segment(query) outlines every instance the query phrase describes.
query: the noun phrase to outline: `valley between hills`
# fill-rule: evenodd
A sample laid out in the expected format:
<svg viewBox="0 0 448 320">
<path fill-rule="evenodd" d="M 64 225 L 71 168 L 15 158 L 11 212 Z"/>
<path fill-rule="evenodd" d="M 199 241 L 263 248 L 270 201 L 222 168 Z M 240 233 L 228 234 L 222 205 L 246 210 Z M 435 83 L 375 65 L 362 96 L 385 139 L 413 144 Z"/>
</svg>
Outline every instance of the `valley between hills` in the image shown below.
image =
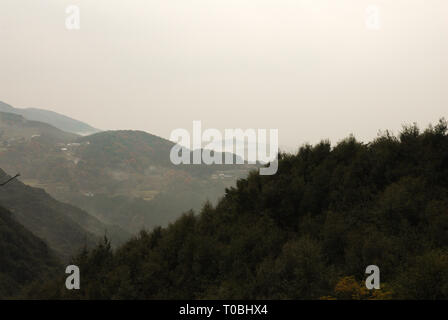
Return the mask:
<svg viewBox="0 0 448 320">
<path fill-rule="evenodd" d="M 118 245 L 143 229 L 151 229 L 156 226 L 165 226 L 190 209 L 197 210 L 207 201 L 214 203 L 224 194 L 225 189 L 234 185 L 237 179 L 247 176 L 253 165 L 220 165 L 206 166 L 172 165 L 168 154 L 175 143 L 142 131 L 101 131 L 81 122 L 45 110 L 33 109 L 31 113 L 24 109 L 19 109 L 0 102 L 0 167 L 3 171 L 2 178 L 20 172 L 20 181 L 0 191 L 0 199 L 8 199 L 1 203 L 14 212 L 26 201 L 11 201 L 15 196 L 25 198 L 25 190 L 38 201 L 55 204 L 61 203 L 57 212 L 62 216 L 67 216 L 67 207 L 77 212 L 71 218 L 89 236 L 85 236 L 87 244 L 97 237 L 107 235 L 114 245 Z M 80 247 L 80 241 L 74 241 L 72 250 L 68 250 L 68 244 L 59 243 L 60 239 L 52 233 L 66 229 L 57 224 L 50 227 L 48 220 L 43 218 L 39 222 L 27 223 L 36 214 L 22 209 L 19 220 L 46 241 L 59 253 L 66 258 Z M 91 133 L 81 136 L 78 132 Z"/>
</svg>

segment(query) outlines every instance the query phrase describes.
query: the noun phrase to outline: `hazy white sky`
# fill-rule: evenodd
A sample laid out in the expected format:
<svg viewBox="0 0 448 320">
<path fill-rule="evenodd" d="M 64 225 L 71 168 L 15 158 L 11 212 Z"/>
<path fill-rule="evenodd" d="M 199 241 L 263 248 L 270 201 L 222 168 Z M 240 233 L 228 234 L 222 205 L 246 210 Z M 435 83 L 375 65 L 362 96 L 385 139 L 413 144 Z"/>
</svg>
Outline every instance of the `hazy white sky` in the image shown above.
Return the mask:
<svg viewBox="0 0 448 320">
<path fill-rule="evenodd" d="M 366 140 L 375 137 L 379 129 L 398 130 L 403 123 L 416 122 L 424 126 L 448 114 L 448 0 L 120 0 L 0 0 L 0 99 L 17 107 L 35 107 L 53 110 L 87 122 L 101 129 L 140 129 L 168 138 L 173 128 L 191 129 L 193 120 L 201 120 L 204 128 L 279 128 L 280 145 L 293 149 L 305 142 L 313 143 L 328 137 L 334 142 L 352 133 L 359 139 Z M 65 28 L 65 8 L 72 4 L 80 6 L 81 30 L 70 31 Z M 374 4 L 380 9 L 381 29 L 371 31 L 365 26 L 366 8 Z"/>
</svg>

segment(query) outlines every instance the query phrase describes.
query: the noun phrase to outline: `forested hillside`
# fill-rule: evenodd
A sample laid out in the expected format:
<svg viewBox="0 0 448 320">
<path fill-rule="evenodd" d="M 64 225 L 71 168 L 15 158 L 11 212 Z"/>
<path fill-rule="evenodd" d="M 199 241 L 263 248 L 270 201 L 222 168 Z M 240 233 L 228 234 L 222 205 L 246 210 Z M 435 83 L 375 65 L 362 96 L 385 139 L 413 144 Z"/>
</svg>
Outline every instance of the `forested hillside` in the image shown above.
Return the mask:
<svg viewBox="0 0 448 320">
<path fill-rule="evenodd" d="M 56 270 L 58 263 L 54 255 L 44 242 L 38 238 L 13 219 L 11 213 L 0 206 L 0 299 L 9 298 L 17 296 L 22 288 L 32 282 L 41 280 Z"/>
<path fill-rule="evenodd" d="M 207 203 L 198 214 L 187 213 L 167 228 L 157 228 L 150 232 L 143 232 L 116 250 L 112 250 L 107 241 L 90 251 L 85 251 L 72 260 L 81 268 L 81 290 L 74 292 L 64 290 L 64 277 L 47 284 L 37 295 L 62 298 L 181 299 L 225 298 L 256 299 L 318 299 L 385 298 L 435 299 L 448 298 L 448 149 L 447 121 L 441 120 L 437 125 L 422 132 L 415 126 L 406 126 L 396 138 L 387 131 L 371 143 L 361 143 L 350 137 L 333 146 L 326 140 L 314 146 L 304 145 L 296 155 L 280 154 L 279 171 L 274 176 L 261 176 L 255 172 L 238 182 L 236 188 L 227 189 L 225 195 L 215 208 Z M 365 267 L 374 264 L 381 269 L 381 290 L 367 291 L 363 283 Z"/>
<path fill-rule="evenodd" d="M 43 145 L 51 145 L 60 142 L 68 142 L 77 139 L 77 135 L 60 130 L 48 124 L 36 121 L 30 121 L 19 115 L 11 113 L 0 112 L 0 151 L 9 147 L 12 146 L 27 142 L 27 143 L 38 142 Z"/>
<path fill-rule="evenodd" d="M 29 120 L 42 122 L 47 123 L 61 130 L 75 134 L 80 134 L 85 135 L 94 133 L 99 131 L 98 129 L 94 128 L 87 124 L 82 122 L 58 113 L 51 111 L 42 109 L 32 108 L 15 108 L 10 105 L 0 101 L 0 112 L 4 112 L 16 114 L 24 117 Z"/>
<path fill-rule="evenodd" d="M 99 239 L 107 233 L 115 244 L 121 243 L 129 237 L 122 229 L 116 226 L 104 224 L 100 221 L 86 212 L 74 206 L 57 201 L 43 190 L 25 185 L 17 180 L 15 180 L 0 188 L 0 205 L 7 209 L 13 213 L 13 218 L 48 244 L 61 259 L 65 261 L 85 246 L 95 245 Z M 10 177 L 0 168 L 0 182 L 7 181 Z"/>
<path fill-rule="evenodd" d="M 124 229 L 121 236 L 125 238 L 129 234 L 134 234 L 142 228 L 151 228 L 157 225 L 166 225 L 178 217 L 182 210 L 199 209 L 207 199 L 215 203 L 227 186 L 233 186 L 238 178 L 245 177 L 253 165 L 175 165 L 171 163 L 169 154 L 175 143 L 142 131 L 125 130 L 101 132 L 84 137 L 62 131 L 46 123 L 31 121 L 17 114 L 0 112 L 0 168 L 11 173 L 20 172 L 22 181 L 27 185 L 43 189 L 57 200 L 81 208 L 105 224 L 118 225 Z"/>
</svg>

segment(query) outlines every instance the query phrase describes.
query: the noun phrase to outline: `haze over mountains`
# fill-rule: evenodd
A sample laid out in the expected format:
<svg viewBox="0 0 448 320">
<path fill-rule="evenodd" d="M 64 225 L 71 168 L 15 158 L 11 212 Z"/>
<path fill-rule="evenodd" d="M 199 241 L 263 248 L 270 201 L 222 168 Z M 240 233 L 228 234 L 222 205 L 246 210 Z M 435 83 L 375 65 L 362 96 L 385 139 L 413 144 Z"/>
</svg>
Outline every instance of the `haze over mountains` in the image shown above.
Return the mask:
<svg viewBox="0 0 448 320">
<path fill-rule="evenodd" d="M 0 167 L 11 173 L 22 172 L 21 181 L 14 180 L 0 189 L 0 297 L 24 296 L 29 298 L 122 299 L 328 299 L 391 299 L 444 299 L 448 298 L 446 270 L 448 266 L 447 239 L 448 123 L 443 119 L 423 132 L 416 126 L 406 126 L 397 137 L 386 132 L 367 145 L 350 137 L 333 146 L 326 140 L 314 146 L 303 145 L 297 154 L 280 154 L 278 174 L 262 177 L 251 165 L 175 166 L 168 160 L 172 142 L 142 131 L 105 131 L 86 136 L 65 132 L 49 124 L 27 119 L 20 115 L 0 112 Z M 83 270 L 83 287 L 74 293 L 64 289 L 65 275 L 59 266 L 70 259 Z M 383 291 L 362 291 L 365 266 L 370 264 L 381 265 Z M 0 169 L 0 182 L 8 180 L 10 176 Z M 47 279 L 38 283 L 27 280 Z"/>
<path fill-rule="evenodd" d="M 336 0 L 138 1 L 79 0 L 73 1 L 1 0 L 0 100 L 0 298 L 43 299 L 245 299 L 448 299 L 448 125 L 447 119 L 448 91 L 448 0 L 378 1 Z M 211 148 L 219 157 L 236 138 L 234 159 L 257 148 L 257 164 L 215 165 L 187 164 L 170 156 L 176 141 L 190 150 L 190 159 Z M 80 267 L 81 289 L 67 291 L 65 267 L 72 264 Z M 259 174 L 269 154 L 279 157 L 272 165 L 273 175 Z M 367 266 L 377 266 L 370 277 Z M 367 279 L 376 283 L 371 291 Z"/>
<path fill-rule="evenodd" d="M 29 120 L 33 120 L 42 122 L 47 123 L 57 128 L 67 132 L 83 135 L 90 134 L 101 131 L 83 122 L 79 121 L 52 111 L 34 108 L 28 108 L 24 109 L 20 108 L 16 108 L 10 105 L 0 101 L 0 112 L 4 112 L 16 114 L 21 115 L 25 118 Z"/>
<path fill-rule="evenodd" d="M 29 141 L 33 139 L 41 140 L 45 139 L 47 143 L 68 142 L 76 139 L 78 135 L 60 130 L 46 123 L 28 120 L 20 114 L 0 112 L 0 138 L 3 143 L 3 146 L 20 141 Z"/>
<path fill-rule="evenodd" d="M 42 189 L 30 187 L 17 180 L 13 181 L 0 188 L 0 204 L 13 213 L 13 218 L 18 222 L 48 244 L 62 260 L 67 261 L 72 255 L 76 253 L 84 246 L 93 246 L 102 236 L 107 235 L 117 244 L 122 243 L 129 235 L 122 229 L 118 227 L 105 224 L 77 207 L 57 201 Z M 9 177 L 4 171 L 0 169 L 0 181 L 6 181 Z"/>
<path fill-rule="evenodd" d="M 79 129 L 92 127 L 76 120 L 58 121 L 67 117 L 40 110 L 38 119 L 45 122 L 27 119 L 27 115 L 36 116 L 27 109 L 20 109 L 1 103 L 1 109 L 9 112 L 0 112 L 0 178 L 7 180 L 7 174 L 21 173 L 20 181 L 15 181 L 0 190 L 0 203 L 14 214 L 15 219 L 42 239 L 63 259 L 67 259 L 84 245 L 91 245 L 106 233 L 114 247 L 141 230 L 167 224 L 189 209 L 198 209 L 208 200 L 214 202 L 224 193 L 226 187 L 232 186 L 238 178 L 246 176 L 253 165 L 197 165 L 193 166 L 185 165 L 175 166 L 170 161 L 169 154 L 174 143 L 145 132 L 128 130 L 99 132 L 88 136 L 76 135 Z"/>
</svg>

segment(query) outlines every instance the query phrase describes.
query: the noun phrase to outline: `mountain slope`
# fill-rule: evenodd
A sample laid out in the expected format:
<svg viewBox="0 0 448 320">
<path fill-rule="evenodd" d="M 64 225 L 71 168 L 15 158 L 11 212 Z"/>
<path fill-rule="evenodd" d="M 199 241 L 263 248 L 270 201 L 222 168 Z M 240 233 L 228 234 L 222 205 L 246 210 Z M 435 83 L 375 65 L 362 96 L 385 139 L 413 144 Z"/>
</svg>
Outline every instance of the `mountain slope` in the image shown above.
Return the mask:
<svg viewBox="0 0 448 320">
<path fill-rule="evenodd" d="M 97 164 L 96 166 L 119 168 L 126 166 L 136 171 L 143 171 L 147 169 L 151 166 L 160 166 L 179 169 L 186 171 L 194 175 L 208 175 L 218 170 L 228 170 L 232 168 L 238 168 L 233 165 L 175 165 L 171 163 L 170 156 L 171 149 L 175 144 L 171 141 L 162 138 L 143 131 L 129 130 L 117 130 L 97 133 L 86 137 L 81 137 L 76 140 L 82 144 L 82 148 L 79 148 L 78 155 L 86 161 Z M 196 150 L 189 155 L 191 163 L 193 159 L 193 153 L 202 152 L 202 150 Z M 218 152 L 224 163 L 225 153 Z M 236 163 L 236 155 L 233 155 L 233 163 Z"/>
<path fill-rule="evenodd" d="M 170 160 L 170 152 L 175 143 L 145 132 L 126 130 L 101 132 L 83 137 L 63 131 L 42 122 L 28 120 L 22 116 L 11 113 L 18 110 L 4 104 L 2 109 L 9 112 L 0 112 L 0 168 L 12 173 L 19 172 L 25 184 L 44 189 L 58 200 L 79 207 L 93 215 L 104 224 L 122 226 L 126 231 L 122 234 L 135 233 L 144 228 L 150 228 L 156 225 L 165 225 L 179 216 L 180 212 L 189 208 L 199 209 L 206 200 L 214 202 L 222 195 L 226 187 L 232 186 L 238 177 L 242 177 L 257 166 L 245 165 L 173 165 Z"/>
<path fill-rule="evenodd" d="M 96 129 L 85 123 L 55 112 L 47 110 L 32 108 L 20 109 L 22 108 L 15 108 L 5 103 L 0 101 L 0 112 L 4 112 L 16 114 L 21 115 L 27 119 L 30 120 L 42 122 L 49 124 L 61 130 L 72 133 L 77 134 L 86 135 L 94 133 L 100 131 Z"/>
<path fill-rule="evenodd" d="M 170 160 L 170 152 L 174 142 L 140 131 L 123 130 L 102 132 L 68 141 L 62 142 L 55 140 L 51 143 L 39 137 L 28 140 L 21 140 L 13 143 L 3 139 L 3 146 L 0 150 L 0 166 L 9 172 L 21 172 L 24 183 L 44 189 L 58 200 L 82 208 L 105 223 L 119 225 L 131 233 L 160 224 L 165 225 L 174 219 L 184 210 L 190 208 L 198 209 L 207 200 L 214 202 L 222 195 L 226 187 L 232 186 L 238 177 L 243 177 L 255 166 L 247 165 L 173 165 Z M 5 126 L 0 121 L 0 130 L 21 132 L 23 126 Z"/>
<path fill-rule="evenodd" d="M 48 124 L 42 122 L 26 120 L 23 116 L 12 113 L 0 112 L 0 141 L 2 141 L 6 144 L 13 144 L 19 141 L 32 141 L 30 140 L 44 141 L 49 144 L 54 144 L 58 142 L 67 142 L 72 141 L 78 138 L 78 135 L 62 131 Z"/>
<path fill-rule="evenodd" d="M 332 147 L 327 140 L 313 146 L 305 145 L 295 155 L 283 154 L 279 157 L 279 170 L 274 176 L 261 176 L 257 173 L 250 174 L 247 179 L 238 180 L 236 188 L 230 188 L 216 207 L 206 204 L 198 215 L 186 214 L 168 227 L 142 233 L 114 252 L 106 242 L 95 249 L 76 258 L 84 273 L 83 287 L 77 292 L 58 291 L 59 298 L 114 299 L 404 299 L 448 299 L 448 162 L 448 123 L 442 119 L 439 124 L 422 132 L 415 126 L 406 126 L 397 138 L 387 133 L 366 145 L 350 137 Z M 381 290 L 365 290 L 366 267 L 370 265 L 377 265 L 381 271 Z M 43 297 L 54 294 L 53 287 L 64 282 L 62 277 L 40 293 Z"/>
<path fill-rule="evenodd" d="M 22 287 L 33 281 L 37 281 L 47 275 L 59 265 L 54 255 L 45 243 L 30 232 L 12 218 L 12 214 L 4 208 L 0 206 L 0 299 L 2 299 L 16 295 Z"/>
<path fill-rule="evenodd" d="M 107 232 L 109 236 L 119 243 L 129 236 L 119 228 L 103 224 L 98 220 L 87 213 L 73 206 L 59 202 L 54 199 L 43 190 L 27 186 L 16 179 L 5 186 L 0 188 L 0 203 L 7 209 L 13 213 L 13 218 L 40 238 L 46 241 L 51 248 L 61 257 L 65 260 L 75 253 L 85 245 L 90 246 L 96 243 L 97 240 Z M 5 172 L 0 169 L 0 181 L 6 181 L 9 177 Z"/>
</svg>

